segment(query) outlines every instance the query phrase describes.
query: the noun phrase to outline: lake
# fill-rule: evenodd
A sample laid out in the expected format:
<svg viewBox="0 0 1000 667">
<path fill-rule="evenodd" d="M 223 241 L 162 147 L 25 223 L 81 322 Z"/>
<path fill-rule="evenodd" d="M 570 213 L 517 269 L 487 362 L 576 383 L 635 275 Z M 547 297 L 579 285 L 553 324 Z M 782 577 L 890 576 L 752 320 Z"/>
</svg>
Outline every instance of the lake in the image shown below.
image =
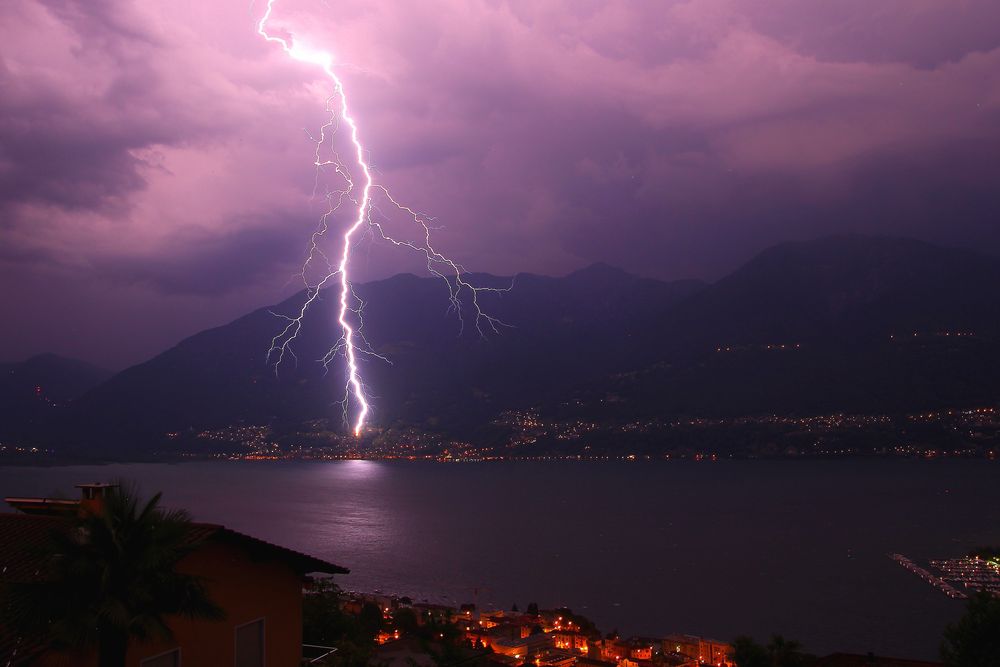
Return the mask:
<svg viewBox="0 0 1000 667">
<path fill-rule="evenodd" d="M 775 632 L 800 641 L 812 652 L 850 651 L 935 659 L 943 627 L 961 614 L 965 602 L 950 599 L 886 557 L 894 551 L 916 559 L 961 555 L 977 544 L 1000 544 L 1000 464 L 984 461 L 942 460 L 928 461 L 859 459 L 834 461 L 584 462 L 447 464 L 356 461 L 343 462 L 128 464 L 40 468 L 0 466 L 0 494 L 74 496 L 73 483 L 125 477 L 138 481 L 146 494 L 162 489 L 167 506 L 187 508 L 197 520 L 214 522 L 336 562 L 353 570 L 339 581 L 345 589 L 398 593 L 435 602 L 476 602 L 482 607 L 566 605 L 594 619 L 602 630 L 649 635 L 683 632 L 727 639 L 746 633 L 762 639 Z"/>
</svg>

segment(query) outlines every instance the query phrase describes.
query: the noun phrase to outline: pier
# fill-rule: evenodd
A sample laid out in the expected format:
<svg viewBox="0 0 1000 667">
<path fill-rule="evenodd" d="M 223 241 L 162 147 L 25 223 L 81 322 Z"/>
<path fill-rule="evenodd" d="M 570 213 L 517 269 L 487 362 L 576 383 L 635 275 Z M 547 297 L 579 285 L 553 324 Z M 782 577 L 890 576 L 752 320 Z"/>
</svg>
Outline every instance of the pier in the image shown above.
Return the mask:
<svg viewBox="0 0 1000 667">
<path fill-rule="evenodd" d="M 952 586 L 949 582 L 915 563 L 910 559 L 900 554 L 890 554 L 890 557 L 901 565 L 906 569 L 920 577 L 951 598 L 962 599 L 966 599 L 968 595 Z"/>
</svg>

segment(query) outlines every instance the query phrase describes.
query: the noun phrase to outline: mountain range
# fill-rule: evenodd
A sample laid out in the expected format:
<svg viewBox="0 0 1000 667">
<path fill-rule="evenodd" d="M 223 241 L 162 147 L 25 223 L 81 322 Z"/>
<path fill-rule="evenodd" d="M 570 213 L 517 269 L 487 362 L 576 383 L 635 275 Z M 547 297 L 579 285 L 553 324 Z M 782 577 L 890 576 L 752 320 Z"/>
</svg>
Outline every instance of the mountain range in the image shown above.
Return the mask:
<svg viewBox="0 0 1000 667">
<path fill-rule="evenodd" d="M 882 413 L 996 403 L 1000 389 L 1000 259 L 908 239 L 842 236 L 773 246 L 718 282 L 651 280 L 600 263 L 560 278 L 523 274 L 508 278 L 470 274 L 469 282 L 510 290 L 480 293 L 482 308 L 505 323 L 498 333 L 477 334 L 466 302 L 464 327 L 449 307 L 447 286 L 438 279 L 403 275 L 355 286 L 364 306 L 364 333 L 373 350 L 389 362 L 364 356 L 362 366 L 374 408 L 373 425 L 408 426 L 450 434 L 472 434 L 504 411 L 530 408 L 557 411 L 576 404 L 597 420 L 762 414 Z M 134 449 L 161 442 L 165 433 L 245 423 L 291 428 L 317 418 L 340 422 L 344 369 L 339 358 L 326 370 L 318 361 L 338 338 L 333 294 L 323 295 L 311 308 L 290 356 L 277 368 L 266 358 L 272 339 L 285 325 L 280 316 L 296 312 L 306 296 L 301 292 L 276 305 L 254 311 L 226 325 L 193 335 L 158 356 L 107 378 L 95 370 L 82 371 L 42 411 L 17 406 L 41 400 L 32 388 L 44 384 L 33 379 L 0 388 L 5 394 L 0 437 L 32 435 L 55 442 Z M 22 379 L 42 370 L 37 360 L 2 367 Z"/>
<path fill-rule="evenodd" d="M 38 435 L 40 429 L 48 429 L 54 421 L 61 421 L 66 415 L 72 401 L 109 379 L 113 373 L 85 362 L 52 354 L 39 354 L 19 363 L 0 363 L 0 417 L 0 437 L 30 438 Z"/>
</svg>

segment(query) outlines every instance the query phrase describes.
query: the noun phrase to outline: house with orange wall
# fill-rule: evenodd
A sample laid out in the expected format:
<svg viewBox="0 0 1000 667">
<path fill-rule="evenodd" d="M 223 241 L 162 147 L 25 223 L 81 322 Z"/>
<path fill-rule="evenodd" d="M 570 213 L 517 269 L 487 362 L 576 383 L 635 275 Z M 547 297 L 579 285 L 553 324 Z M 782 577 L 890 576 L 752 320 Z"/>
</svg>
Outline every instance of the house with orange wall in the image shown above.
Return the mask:
<svg viewBox="0 0 1000 667">
<path fill-rule="evenodd" d="M 198 547 L 179 562 L 177 570 L 203 578 L 211 600 L 225 611 L 224 620 L 170 619 L 168 623 L 174 637 L 171 642 L 132 643 L 128 650 L 126 667 L 297 667 L 302 661 L 302 603 L 304 578 L 308 573 L 347 574 L 347 568 L 214 524 L 193 523 L 190 538 Z M 84 497 L 79 501 L 32 498 L 5 498 L 20 513 L 0 513 L 0 605 L 9 603 L 2 599 L 4 583 L 29 581 L 38 574 L 37 554 L 46 546 L 52 531 L 68 527 L 70 517 L 82 507 L 99 511 L 101 497 L 111 485 L 80 485 Z M 57 652 L 0 628 L 0 667 L 89 667 L 98 665 L 95 654 Z"/>
</svg>

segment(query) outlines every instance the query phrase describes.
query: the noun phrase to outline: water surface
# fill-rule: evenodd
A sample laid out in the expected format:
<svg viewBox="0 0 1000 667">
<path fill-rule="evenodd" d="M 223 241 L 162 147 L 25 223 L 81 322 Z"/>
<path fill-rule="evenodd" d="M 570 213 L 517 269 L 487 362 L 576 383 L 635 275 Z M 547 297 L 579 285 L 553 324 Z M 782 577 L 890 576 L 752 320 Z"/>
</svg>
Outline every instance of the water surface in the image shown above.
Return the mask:
<svg viewBox="0 0 1000 667">
<path fill-rule="evenodd" d="M 43 468 L 0 468 L 0 492 L 4 495 L 73 495 L 72 483 L 127 477 L 137 480 L 147 492 L 163 490 L 166 504 L 189 509 L 198 520 L 215 522 L 346 565 L 353 573 L 340 578 L 345 589 L 390 591 L 441 602 L 475 601 L 481 606 L 568 605 L 594 619 L 602 629 L 656 635 L 680 631 L 728 639 L 745 632 L 762 639 L 774 632 L 800 640 L 813 652 L 851 651 L 934 659 L 943 626 L 960 615 L 964 603 L 949 599 L 886 557 L 894 551 L 918 559 L 962 554 L 974 545 L 1000 543 L 1000 467 L 990 462 L 855 460 L 795 462 L 522 463 L 456 464 L 366 462 L 132 464 Z"/>
</svg>

